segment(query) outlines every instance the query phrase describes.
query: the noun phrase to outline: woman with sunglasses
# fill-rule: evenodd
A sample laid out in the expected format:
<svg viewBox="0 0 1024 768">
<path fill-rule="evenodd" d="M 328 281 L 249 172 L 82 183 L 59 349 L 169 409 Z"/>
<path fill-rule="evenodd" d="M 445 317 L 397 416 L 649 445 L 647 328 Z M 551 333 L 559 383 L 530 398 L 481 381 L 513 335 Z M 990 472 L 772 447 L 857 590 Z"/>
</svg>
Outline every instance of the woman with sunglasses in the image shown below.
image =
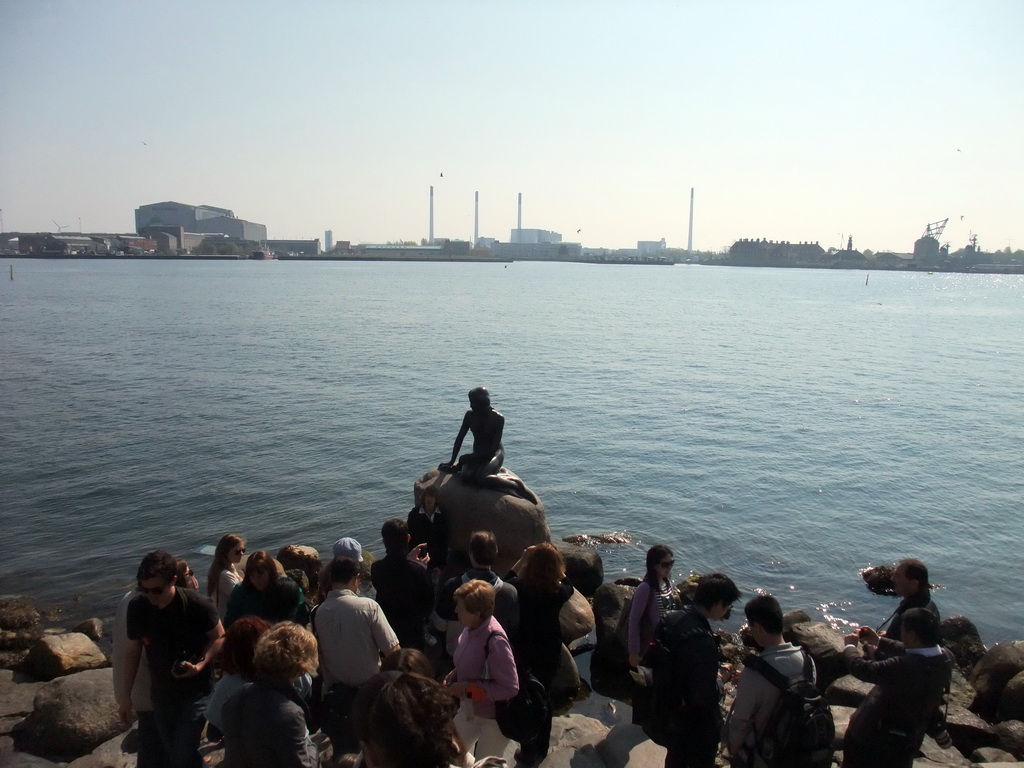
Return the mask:
<svg viewBox="0 0 1024 768">
<path fill-rule="evenodd" d="M 637 587 L 634 593 L 629 615 L 627 644 L 630 667 L 635 669 L 639 666 L 642 654 L 654 637 L 654 631 L 662 616 L 667 612 L 676 608 L 676 591 L 672 583 L 671 574 L 674 563 L 672 550 L 667 546 L 658 544 L 651 547 L 646 554 L 646 573 L 643 580 Z"/>
<path fill-rule="evenodd" d="M 225 534 L 218 543 L 208 576 L 207 592 L 208 596 L 215 605 L 221 618 L 225 619 L 229 596 L 234 588 L 242 579 L 242 575 L 236 568 L 245 553 L 245 540 L 238 534 Z"/>
</svg>

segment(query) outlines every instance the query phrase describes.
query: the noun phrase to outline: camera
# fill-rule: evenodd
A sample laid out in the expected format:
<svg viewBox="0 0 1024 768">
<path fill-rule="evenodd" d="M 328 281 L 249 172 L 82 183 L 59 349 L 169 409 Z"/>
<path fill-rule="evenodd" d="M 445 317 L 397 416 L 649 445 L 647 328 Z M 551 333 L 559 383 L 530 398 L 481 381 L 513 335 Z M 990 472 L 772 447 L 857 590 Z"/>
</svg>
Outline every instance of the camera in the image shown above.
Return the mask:
<svg viewBox="0 0 1024 768">
<path fill-rule="evenodd" d="M 180 652 L 172 667 L 172 674 L 176 676 L 184 675 L 187 671 L 185 664 L 188 663 L 193 663 L 196 661 L 196 657 L 191 651 L 185 650 Z"/>
</svg>

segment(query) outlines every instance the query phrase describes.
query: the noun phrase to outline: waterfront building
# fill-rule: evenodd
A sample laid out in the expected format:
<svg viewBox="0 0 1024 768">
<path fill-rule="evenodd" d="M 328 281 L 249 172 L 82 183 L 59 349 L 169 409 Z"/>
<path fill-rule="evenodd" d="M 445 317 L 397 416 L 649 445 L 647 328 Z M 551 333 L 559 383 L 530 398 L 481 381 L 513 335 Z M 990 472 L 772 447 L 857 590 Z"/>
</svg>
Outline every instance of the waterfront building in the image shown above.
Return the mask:
<svg viewBox="0 0 1024 768">
<path fill-rule="evenodd" d="M 510 244 L 535 244 L 558 243 L 562 242 L 562 235 L 556 232 L 539 229 L 517 228 L 511 229 Z"/>
<path fill-rule="evenodd" d="M 143 205 L 135 210 L 136 231 L 153 226 L 180 227 L 188 233 L 219 234 L 238 239 L 260 242 L 267 240 L 267 233 L 265 225 L 237 218 L 232 210 L 205 205 L 195 206 L 169 201 Z"/>
</svg>

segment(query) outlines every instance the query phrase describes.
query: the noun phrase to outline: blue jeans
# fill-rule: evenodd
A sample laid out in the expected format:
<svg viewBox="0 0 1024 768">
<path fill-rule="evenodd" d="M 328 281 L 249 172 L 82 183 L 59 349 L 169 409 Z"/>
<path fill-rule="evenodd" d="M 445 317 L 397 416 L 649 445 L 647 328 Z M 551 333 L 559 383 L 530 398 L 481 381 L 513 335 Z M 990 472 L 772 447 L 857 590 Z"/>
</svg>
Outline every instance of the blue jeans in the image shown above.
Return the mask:
<svg viewBox="0 0 1024 768">
<path fill-rule="evenodd" d="M 164 752 L 156 722 L 155 716 L 152 711 L 137 711 L 138 749 L 137 760 L 138 768 L 168 768 L 164 759 Z"/>
<path fill-rule="evenodd" d="M 163 702 L 159 703 L 155 702 L 153 713 L 163 752 L 165 768 L 202 768 L 203 763 L 199 751 L 201 735 L 206 722 L 204 716 L 208 695 L 204 693 L 191 698 L 171 703 Z"/>
</svg>

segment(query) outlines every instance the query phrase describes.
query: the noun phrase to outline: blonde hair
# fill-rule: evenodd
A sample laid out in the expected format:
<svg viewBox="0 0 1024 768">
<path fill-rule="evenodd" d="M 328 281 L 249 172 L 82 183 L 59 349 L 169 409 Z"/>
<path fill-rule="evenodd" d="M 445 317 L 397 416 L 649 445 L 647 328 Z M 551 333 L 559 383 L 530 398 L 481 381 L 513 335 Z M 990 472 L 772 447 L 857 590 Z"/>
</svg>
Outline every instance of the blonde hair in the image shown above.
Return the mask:
<svg viewBox="0 0 1024 768">
<path fill-rule="evenodd" d="M 285 681 L 291 681 L 306 673 L 313 673 L 317 668 L 318 663 L 317 640 L 310 632 L 294 622 L 280 622 L 261 635 L 256 645 L 253 660 L 256 671 L 275 679 Z"/>
<path fill-rule="evenodd" d="M 454 594 L 455 600 L 461 600 L 465 609 L 471 613 L 481 616 L 486 622 L 493 614 L 495 602 L 495 591 L 489 583 L 481 580 L 471 580 L 458 587 Z"/>
</svg>

